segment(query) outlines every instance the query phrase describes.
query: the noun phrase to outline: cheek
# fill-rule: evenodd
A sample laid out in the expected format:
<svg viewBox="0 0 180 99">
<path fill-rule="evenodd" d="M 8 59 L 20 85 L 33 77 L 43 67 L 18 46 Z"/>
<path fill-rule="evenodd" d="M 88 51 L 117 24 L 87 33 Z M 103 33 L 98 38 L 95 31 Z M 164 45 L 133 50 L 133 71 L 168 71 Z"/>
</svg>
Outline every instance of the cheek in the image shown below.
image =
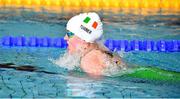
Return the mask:
<svg viewBox="0 0 180 99">
<path fill-rule="evenodd" d="M 73 40 L 69 40 L 68 45 L 68 49 L 70 53 L 71 51 L 71 53 L 76 51 L 78 48 L 79 44 L 76 40 L 72 39 Z"/>
<path fill-rule="evenodd" d="M 78 47 L 78 43 L 74 41 L 70 41 L 69 44 L 70 47 L 76 49 Z"/>
</svg>

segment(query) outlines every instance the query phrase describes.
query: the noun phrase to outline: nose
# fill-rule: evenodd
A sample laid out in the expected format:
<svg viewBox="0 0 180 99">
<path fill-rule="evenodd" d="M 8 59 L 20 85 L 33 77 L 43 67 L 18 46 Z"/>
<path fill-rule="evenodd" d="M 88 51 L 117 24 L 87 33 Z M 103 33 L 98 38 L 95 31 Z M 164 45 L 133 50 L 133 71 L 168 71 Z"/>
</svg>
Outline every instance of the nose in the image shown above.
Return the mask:
<svg viewBox="0 0 180 99">
<path fill-rule="evenodd" d="M 64 36 L 64 40 L 68 41 L 69 39 L 67 35 L 67 34 Z"/>
</svg>

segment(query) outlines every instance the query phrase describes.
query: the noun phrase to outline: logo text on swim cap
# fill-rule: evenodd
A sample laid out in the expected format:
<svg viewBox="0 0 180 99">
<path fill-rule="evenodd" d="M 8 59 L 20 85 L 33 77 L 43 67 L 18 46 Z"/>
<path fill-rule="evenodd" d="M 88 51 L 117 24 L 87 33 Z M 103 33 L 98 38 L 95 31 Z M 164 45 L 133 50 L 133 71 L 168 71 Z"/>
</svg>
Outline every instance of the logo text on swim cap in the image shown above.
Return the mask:
<svg viewBox="0 0 180 99">
<path fill-rule="evenodd" d="M 89 34 L 91 34 L 92 31 L 85 27 L 86 26 L 81 25 L 80 28 Z"/>
</svg>

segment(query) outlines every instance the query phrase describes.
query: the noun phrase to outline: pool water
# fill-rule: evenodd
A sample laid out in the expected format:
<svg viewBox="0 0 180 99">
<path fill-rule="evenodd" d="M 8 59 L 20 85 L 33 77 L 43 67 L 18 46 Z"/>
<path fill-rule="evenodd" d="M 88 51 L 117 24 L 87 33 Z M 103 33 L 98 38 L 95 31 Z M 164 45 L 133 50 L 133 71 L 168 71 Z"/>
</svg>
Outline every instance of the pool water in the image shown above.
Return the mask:
<svg viewBox="0 0 180 99">
<path fill-rule="evenodd" d="M 92 78 L 83 73 L 69 71 L 53 63 L 50 59 L 57 59 L 63 55 L 67 49 L 54 48 L 16 47 L 0 46 L 0 97 L 3 98 L 52 98 L 65 97 L 69 98 L 74 97 L 78 98 L 81 97 L 86 97 L 90 98 L 94 97 L 105 98 L 141 98 L 139 97 L 148 98 L 146 97 L 155 98 L 168 98 L 172 97 L 175 98 L 180 97 L 180 84 L 176 83 L 159 81 L 153 81 L 144 79 L 128 77 L 127 78 L 119 77 L 103 77 L 98 79 Z M 110 11 L 100 11 L 99 13 L 103 20 L 104 26 L 104 40 L 108 39 L 147 40 L 180 40 L 180 16 L 179 12 L 162 11 L 157 13 L 148 15 L 126 14 L 120 11 L 117 14 Z M 0 8 L 0 37 L 7 36 L 22 36 L 29 37 L 33 36 L 42 37 L 63 37 L 66 32 L 65 28 L 66 26 L 67 20 L 78 12 L 70 13 L 54 13 L 47 11 L 35 12 L 35 11 L 19 8 Z M 171 71 L 180 72 L 180 52 L 175 52 L 171 53 L 165 52 L 120 52 L 120 54 L 128 65 L 145 66 L 152 66 Z M 23 66 L 27 66 L 35 68 L 31 71 L 24 69 L 19 69 L 17 68 Z"/>
</svg>

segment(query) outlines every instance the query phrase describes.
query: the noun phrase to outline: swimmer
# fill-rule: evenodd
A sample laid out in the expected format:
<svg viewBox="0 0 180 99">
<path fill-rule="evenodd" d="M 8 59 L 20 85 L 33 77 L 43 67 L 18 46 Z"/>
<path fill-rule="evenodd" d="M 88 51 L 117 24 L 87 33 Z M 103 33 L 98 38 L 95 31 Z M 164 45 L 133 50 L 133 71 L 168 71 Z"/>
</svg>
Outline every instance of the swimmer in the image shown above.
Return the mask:
<svg viewBox="0 0 180 99">
<path fill-rule="evenodd" d="M 68 21 L 66 29 L 67 29 L 67 32 L 64 38 L 67 42 L 68 46 L 68 53 L 71 54 L 78 54 L 80 57 L 80 68 L 85 72 L 90 75 L 97 75 L 97 76 L 101 75 L 105 75 L 109 76 L 117 73 L 121 70 L 126 68 L 126 66 L 125 64 L 118 55 L 115 55 L 109 51 L 109 49 L 105 47 L 102 43 L 99 43 L 101 38 L 102 38 L 103 32 L 103 25 L 97 13 L 92 12 L 90 13 L 84 13 L 77 15 L 73 17 Z"/>
</svg>

